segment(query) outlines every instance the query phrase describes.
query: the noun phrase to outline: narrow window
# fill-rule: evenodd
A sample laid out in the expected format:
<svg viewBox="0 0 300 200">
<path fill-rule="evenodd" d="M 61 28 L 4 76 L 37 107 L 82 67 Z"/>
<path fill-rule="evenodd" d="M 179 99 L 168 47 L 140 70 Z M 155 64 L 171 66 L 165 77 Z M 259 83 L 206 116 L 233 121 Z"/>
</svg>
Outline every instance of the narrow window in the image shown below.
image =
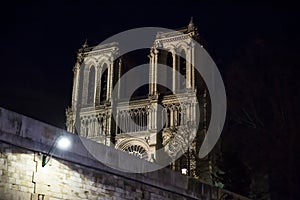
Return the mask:
<svg viewBox="0 0 300 200">
<path fill-rule="evenodd" d="M 186 58 L 185 60 L 186 56 L 185 52 L 183 49 L 180 54 L 181 55 L 179 59 L 180 59 L 180 63 L 179 61 L 180 65 L 179 68 L 181 76 L 183 76 L 180 79 L 180 88 L 181 90 L 186 88 Z"/>
<path fill-rule="evenodd" d="M 88 89 L 88 93 L 87 104 L 88 106 L 92 106 L 94 102 L 94 96 L 95 80 L 95 67 L 93 66 L 91 66 L 89 73 L 89 78 Z"/>
<path fill-rule="evenodd" d="M 107 64 L 104 64 L 102 68 L 103 70 L 104 68 L 104 71 L 101 77 L 101 86 L 100 99 L 100 103 L 103 103 L 107 98 L 107 83 L 108 71 Z"/>
<path fill-rule="evenodd" d="M 173 70 L 173 57 L 171 52 L 168 52 L 167 56 L 167 60 L 166 65 L 170 67 L 169 68 L 167 71 L 166 75 L 166 79 L 167 83 L 166 83 L 169 88 L 168 87 L 167 91 L 172 91 L 173 87 L 172 89 L 173 72 L 172 74 Z"/>
</svg>

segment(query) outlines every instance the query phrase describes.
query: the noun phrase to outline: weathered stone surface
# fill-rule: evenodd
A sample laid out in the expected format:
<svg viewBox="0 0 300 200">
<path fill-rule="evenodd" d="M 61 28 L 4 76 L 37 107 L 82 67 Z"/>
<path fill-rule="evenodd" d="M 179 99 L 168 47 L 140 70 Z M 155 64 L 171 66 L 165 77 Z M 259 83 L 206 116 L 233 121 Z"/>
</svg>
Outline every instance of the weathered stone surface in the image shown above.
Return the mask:
<svg viewBox="0 0 300 200">
<path fill-rule="evenodd" d="M 42 156 L 41 152 L 48 152 L 52 142 L 51 139 L 55 138 L 56 134 L 63 131 L 48 125 L 0 108 L 0 200 L 24 200 L 28 199 L 37 200 L 57 200 L 68 199 L 72 200 L 87 199 L 111 199 L 115 200 L 122 199 L 173 199 L 218 199 L 225 191 L 218 189 L 194 179 L 182 175 L 167 169 L 141 174 L 124 173 L 110 168 L 96 160 L 87 153 L 73 134 L 75 143 L 69 152 L 62 153 L 57 151 L 53 151 L 51 161 L 44 167 L 42 167 Z M 108 153 L 111 149 L 98 143 Z M 128 162 L 132 160 L 123 158 L 121 162 Z M 242 197 L 235 195 L 233 199 L 243 199 Z M 123 156 L 130 156 L 128 153 Z M 117 155 L 112 152 L 109 154 Z"/>
</svg>

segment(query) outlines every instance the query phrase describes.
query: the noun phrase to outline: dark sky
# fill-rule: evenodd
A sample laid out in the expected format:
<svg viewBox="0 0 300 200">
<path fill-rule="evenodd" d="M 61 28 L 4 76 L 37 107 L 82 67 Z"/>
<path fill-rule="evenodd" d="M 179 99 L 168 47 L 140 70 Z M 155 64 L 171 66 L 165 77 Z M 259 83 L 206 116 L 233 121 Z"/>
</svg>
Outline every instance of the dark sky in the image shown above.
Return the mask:
<svg viewBox="0 0 300 200">
<path fill-rule="evenodd" d="M 293 5 L 286 5 L 270 3 L 209 4 L 198 1 L 145 1 L 131 2 L 101 1 L 42 1 L 38 2 L 22 1 L 1 6 L 1 41 L 0 106 L 51 124 L 64 128 L 66 107 L 70 105 L 71 99 L 73 73 L 72 69 L 76 60 L 76 52 L 87 37 L 90 45 L 96 45 L 108 37 L 119 32 L 134 28 L 152 26 L 170 28 L 177 28 L 187 25 L 192 15 L 194 18 L 194 22 L 198 26 L 200 34 L 208 44 L 208 50 L 212 57 L 224 72 L 226 66 L 245 44 L 249 40 L 257 38 L 272 38 L 277 39 L 295 37 L 299 18 L 298 9 Z"/>
</svg>

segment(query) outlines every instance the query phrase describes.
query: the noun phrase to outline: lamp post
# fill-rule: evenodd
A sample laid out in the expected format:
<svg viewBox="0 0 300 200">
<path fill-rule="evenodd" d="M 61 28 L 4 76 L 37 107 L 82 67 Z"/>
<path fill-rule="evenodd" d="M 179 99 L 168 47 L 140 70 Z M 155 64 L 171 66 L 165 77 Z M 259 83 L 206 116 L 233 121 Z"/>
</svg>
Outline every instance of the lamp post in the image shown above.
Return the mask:
<svg viewBox="0 0 300 200">
<path fill-rule="evenodd" d="M 58 137 L 57 137 L 51 146 L 47 154 L 43 154 L 42 159 L 42 167 L 46 166 L 46 164 L 50 161 L 51 155 L 52 150 L 57 147 L 58 148 L 62 150 L 66 150 L 70 148 L 71 144 L 71 139 L 66 136 L 62 135 Z"/>
<path fill-rule="evenodd" d="M 182 174 L 190 176 L 191 175 L 190 168 L 191 170 L 190 163 L 190 139 L 191 123 L 192 125 L 191 121 L 187 121 L 186 127 L 187 128 L 183 129 L 184 133 L 186 133 L 187 137 L 187 142 L 184 144 L 187 144 L 187 152 L 182 156 L 185 156 L 186 160 L 185 161 L 186 165 L 187 166 L 181 169 Z"/>
<path fill-rule="evenodd" d="M 187 172 L 189 177 L 191 175 L 190 170 L 191 169 L 190 164 L 190 131 L 192 130 L 191 128 L 192 122 L 190 121 L 188 121 L 187 124 L 188 140 L 188 144 L 187 155 Z"/>
</svg>

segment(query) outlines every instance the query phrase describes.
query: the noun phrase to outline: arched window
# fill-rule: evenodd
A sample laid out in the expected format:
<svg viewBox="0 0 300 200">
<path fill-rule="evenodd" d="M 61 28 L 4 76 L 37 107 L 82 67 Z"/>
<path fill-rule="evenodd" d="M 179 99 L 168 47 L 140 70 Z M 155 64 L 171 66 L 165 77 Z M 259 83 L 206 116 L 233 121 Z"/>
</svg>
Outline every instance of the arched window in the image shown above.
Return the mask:
<svg viewBox="0 0 300 200">
<path fill-rule="evenodd" d="M 166 108 L 165 113 L 165 118 L 166 116 L 165 121 L 165 128 L 167 128 L 171 127 L 171 112 L 169 108 Z"/>
<path fill-rule="evenodd" d="M 100 103 L 104 102 L 107 98 L 107 86 L 108 70 L 106 62 L 102 67 L 102 69 L 105 71 L 102 73 L 101 80 L 101 86 L 100 99 Z"/>
<path fill-rule="evenodd" d="M 179 61 L 180 59 L 179 64 L 180 64 L 179 67 L 179 71 L 182 76 L 180 80 L 180 89 L 185 89 L 186 87 L 186 58 L 185 60 L 186 56 L 185 52 L 183 49 L 180 54 Z"/>
<path fill-rule="evenodd" d="M 181 124 L 181 112 L 179 108 L 177 111 L 177 115 L 176 122 L 177 126 L 180 126 Z"/>
<path fill-rule="evenodd" d="M 83 63 L 80 69 L 79 79 L 78 86 L 79 84 L 78 95 L 78 104 L 77 104 L 80 108 L 82 105 L 83 100 L 85 97 L 85 93 L 83 93 L 84 89 L 83 90 L 84 86 L 84 75 L 85 67 L 87 67 L 83 64 L 85 63 Z"/>
<path fill-rule="evenodd" d="M 172 68 L 173 66 L 173 60 L 172 53 L 170 52 L 168 52 L 167 57 L 166 65 Z"/>
<path fill-rule="evenodd" d="M 92 106 L 94 102 L 94 96 L 95 80 L 95 67 L 93 66 L 91 66 L 89 73 L 88 86 L 88 90 L 87 105 Z"/>
</svg>

